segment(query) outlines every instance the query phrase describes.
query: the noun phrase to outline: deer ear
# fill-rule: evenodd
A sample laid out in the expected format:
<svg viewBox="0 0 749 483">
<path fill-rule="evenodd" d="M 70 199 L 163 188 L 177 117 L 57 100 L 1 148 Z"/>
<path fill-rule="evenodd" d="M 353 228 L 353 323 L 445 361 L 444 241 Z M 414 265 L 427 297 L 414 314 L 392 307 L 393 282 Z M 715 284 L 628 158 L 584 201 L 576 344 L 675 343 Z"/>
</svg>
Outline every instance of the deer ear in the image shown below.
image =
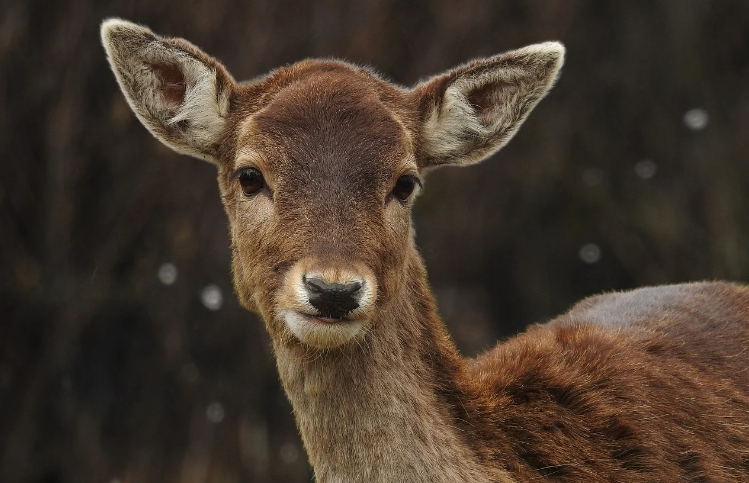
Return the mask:
<svg viewBox="0 0 749 483">
<path fill-rule="evenodd" d="M 185 40 L 160 38 L 147 28 L 119 19 L 109 19 L 103 22 L 101 29 L 102 42 L 107 54 L 110 65 L 130 106 L 138 118 L 153 135 L 176 151 L 217 163 L 217 149 L 224 133 L 234 81 L 221 64 Z"/>
<path fill-rule="evenodd" d="M 421 149 L 420 163 L 422 168 L 434 167 L 442 165 L 470 165 L 481 161 L 505 145 L 512 137 L 534 107 L 552 87 L 563 64 L 565 48 L 555 41 L 530 46 L 489 58 L 477 60 L 429 80 L 417 86 L 413 91 L 420 107 L 421 123 L 420 145 Z"/>
</svg>

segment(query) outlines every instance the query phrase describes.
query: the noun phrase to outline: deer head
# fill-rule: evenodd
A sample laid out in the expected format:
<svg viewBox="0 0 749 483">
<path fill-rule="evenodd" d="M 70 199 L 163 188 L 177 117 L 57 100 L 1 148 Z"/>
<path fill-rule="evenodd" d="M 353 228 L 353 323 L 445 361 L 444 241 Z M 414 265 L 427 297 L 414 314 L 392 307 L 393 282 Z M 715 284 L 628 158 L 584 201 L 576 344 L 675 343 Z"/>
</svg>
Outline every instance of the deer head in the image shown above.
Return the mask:
<svg viewBox="0 0 749 483">
<path fill-rule="evenodd" d="M 178 151 L 216 164 L 222 199 L 230 221 L 235 285 L 242 305 L 261 314 L 275 342 L 330 349 L 358 341 L 380 321 L 377 315 L 395 299 L 409 296 L 405 282 L 420 260 L 415 248 L 410 211 L 426 170 L 445 165 L 469 165 L 481 161 L 505 145 L 554 82 L 563 63 L 564 49 L 560 43 L 548 42 L 465 64 L 408 89 L 393 85 L 367 69 L 339 61 L 307 60 L 274 71 L 264 77 L 247 83 L 236 83 L 223 66 L 185 40 L 161 38 L 146 28 L 114 18 L 102 24 L 103 43 L 116 78 L 136 116 L 159 140 Z"/>
</svg>

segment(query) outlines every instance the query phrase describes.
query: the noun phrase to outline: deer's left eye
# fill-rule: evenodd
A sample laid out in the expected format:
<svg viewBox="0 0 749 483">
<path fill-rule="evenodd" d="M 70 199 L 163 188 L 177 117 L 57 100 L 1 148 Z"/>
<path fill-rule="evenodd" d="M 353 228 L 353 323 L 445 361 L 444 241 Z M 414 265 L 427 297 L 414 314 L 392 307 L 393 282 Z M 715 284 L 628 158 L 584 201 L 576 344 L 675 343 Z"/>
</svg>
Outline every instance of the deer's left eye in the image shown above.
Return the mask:
<svg viewBox="0 0 749 483">
<path fill-rule="evenodd" d="M 402 202 L 407 201 L 413 193 L 417 184 L 421 184 L 419 179 L 413 175 L 404 175 L 399 177 L 391 193 L 395 198 Z"/>
<path fill-rule="evenodd" d="M 255 194 L 261 190 L 265 185 L 262 173 L 257 168 L 246 168 L 241 171 L 238 176 L 240 185 L 245 196 L 250 196 Z"/>
</svg>

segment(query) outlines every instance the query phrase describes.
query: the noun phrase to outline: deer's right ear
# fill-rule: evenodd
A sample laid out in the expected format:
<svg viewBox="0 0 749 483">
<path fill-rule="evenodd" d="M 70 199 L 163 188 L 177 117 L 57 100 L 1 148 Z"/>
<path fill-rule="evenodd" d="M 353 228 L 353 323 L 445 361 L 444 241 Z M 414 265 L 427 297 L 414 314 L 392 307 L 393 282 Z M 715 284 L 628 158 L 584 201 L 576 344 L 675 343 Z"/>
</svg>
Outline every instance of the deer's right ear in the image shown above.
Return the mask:
<svg viewBox="0 0 749 483">
<path fill-rule="evenodd" d="M 185 40 L 160 38 L 147 28 L 119 19 L 108 19 L 102 23 L 101 36 L 111 67 L 130 106 L 138 118 L 153 135 L 176 151 L 217 163 L 217 149 L 225 130 L 234 81 L 221 64 Z"/>
<path fill-rule="evenodd" d="M 467 165 L 479 162 L 507 144 L 531 111 L 553 85 L 563 64 L 565 48 L 559 42 L 545 42 L 484 59 L 480 59 L 456 68 L 417 86 L 413 92 L 419 107 L 420 123 L 420 162 L 422 169 L 444 165 Z"/>
</svg>

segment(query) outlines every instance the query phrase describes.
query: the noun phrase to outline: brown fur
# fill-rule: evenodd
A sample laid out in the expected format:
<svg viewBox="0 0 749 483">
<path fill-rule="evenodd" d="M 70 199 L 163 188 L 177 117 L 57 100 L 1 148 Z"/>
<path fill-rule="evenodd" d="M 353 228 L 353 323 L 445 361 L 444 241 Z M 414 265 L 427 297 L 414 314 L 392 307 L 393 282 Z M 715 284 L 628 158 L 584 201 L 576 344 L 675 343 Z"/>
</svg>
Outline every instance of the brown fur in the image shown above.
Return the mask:
<svg viewBox="0 0 749 483">
<path fill-rule="evenodd" d="M 143 27 L 118 20 L 105 21 L 101 32 L 113 70 L 134 111 L 155 136 L 176 149 L 218 164 L 222 198 L 230 221 L 235 285 L 242 305 L 261 314 L 272 337 L 279 371 L 318 481 L 524 482 L 529 481 L 732 481 L 749 479 L 749 289 L 731 284 L 707 283 L 654 288 L 589 298 L 563 316 L 500 345 L 475 361 L 461 358 L 440 321 L 413 238 L 410 209 L 414 196 L 401 202 L 390 192 L 401 175 L 421 176 L 425 170 L 445 164 L 464 165 L 479 162 L 508 141 L 555 80 L 562 63 L 563 47 L 550 42 L 466 64 L 408 90 L 392 85 L 366 70 L 338 61 L 303 61 L 250 83 L 236 84 L 220 64 L 185 41 L 162 39 Z M 341 319 L 328 321 L 309 304 L 302 281 L 308 273 L 334 283 L 361 281 L 360 307 Z M 259 193 L 243 194 L 237 175 L 249 167 L 262 173 L 265 185 Z"/>
</svg>

